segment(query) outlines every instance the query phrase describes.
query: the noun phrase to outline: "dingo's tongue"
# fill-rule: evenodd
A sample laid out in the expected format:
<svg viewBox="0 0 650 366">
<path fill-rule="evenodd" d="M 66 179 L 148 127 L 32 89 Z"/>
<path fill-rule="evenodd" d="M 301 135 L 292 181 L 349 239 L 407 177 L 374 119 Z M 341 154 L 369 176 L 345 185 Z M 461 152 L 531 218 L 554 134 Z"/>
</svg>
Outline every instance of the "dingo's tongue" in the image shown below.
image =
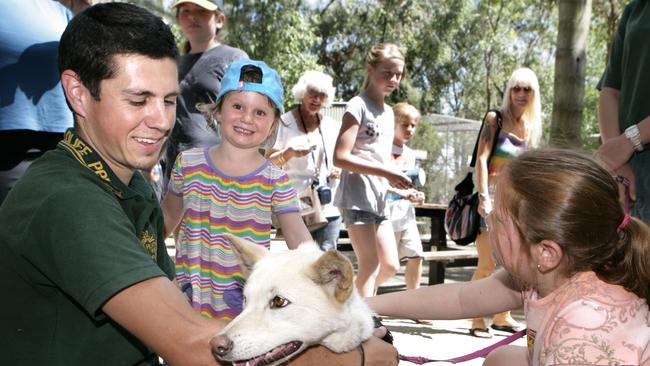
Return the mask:
<svg viewBox="0 0 650 366">
<path fill-rule="evenodd" d="M 281 345 L 261 355 L 255 357 L 248 360 L 244 360 L 234 361 L 233 364 L 235 366 L 260 366 L 271 365 L 278 361 L 283 359 L 289 356 L 298 350 L 301 346 L 303 342 L 297 341 L 293 341 Z"/>
</svg>

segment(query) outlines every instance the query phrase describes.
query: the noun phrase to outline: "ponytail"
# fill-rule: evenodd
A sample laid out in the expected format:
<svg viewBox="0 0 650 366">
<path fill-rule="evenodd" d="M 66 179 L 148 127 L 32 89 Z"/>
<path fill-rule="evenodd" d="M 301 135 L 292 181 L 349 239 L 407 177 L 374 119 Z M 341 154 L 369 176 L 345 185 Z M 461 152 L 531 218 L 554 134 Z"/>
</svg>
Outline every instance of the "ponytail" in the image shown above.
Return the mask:
<svg viewBox="0 0 650 366">
<path fill-rule="evenodd" d="M 611 256 L 594 270 L 602 280 L 609 283 L 623 286 L 625 288 L 650 302 L 650 229 L 644 222 L 637 218 L 631 217 L 626 225 L 618 229 L 619 239 L 615 245 L 615 249 Z"/>
</svg>

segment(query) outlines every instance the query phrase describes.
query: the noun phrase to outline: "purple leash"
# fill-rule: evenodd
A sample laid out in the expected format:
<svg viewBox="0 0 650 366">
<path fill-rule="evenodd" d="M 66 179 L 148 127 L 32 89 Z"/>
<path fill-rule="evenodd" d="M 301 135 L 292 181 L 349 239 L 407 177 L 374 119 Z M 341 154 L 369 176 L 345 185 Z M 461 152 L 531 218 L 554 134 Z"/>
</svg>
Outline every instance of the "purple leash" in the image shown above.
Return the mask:
<svg viewBox="0 0 650 366">
<path fill-rule="evenodd" d="M 484 357 L 497 348 L 509 344 L 525 335 L 526 333 L 526 328 L 498 342 L 479 350 L 462 356 L 444 360 L 436 359 L 430 359 L 420 356 L 409 356 L 399 355 L 399 359 L 420 365 L 433 362 L 446 362 L 454 364 L 471 360 L 480 357 Z"/>
</svg>

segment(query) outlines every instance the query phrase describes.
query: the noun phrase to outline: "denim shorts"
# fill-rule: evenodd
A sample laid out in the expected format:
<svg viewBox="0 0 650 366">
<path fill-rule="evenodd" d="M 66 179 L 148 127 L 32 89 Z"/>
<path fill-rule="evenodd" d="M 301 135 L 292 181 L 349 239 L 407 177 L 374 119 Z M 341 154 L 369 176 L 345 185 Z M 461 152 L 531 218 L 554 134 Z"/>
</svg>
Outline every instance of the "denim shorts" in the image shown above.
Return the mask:
<svg viewBox="0 0 650 366">
<path fill-rule="evenodd" d="M 343 212 L 342 216 L 346 225 L 379 224 L 387 220 L 386 216 L 382 216 L 378 215 L 373 212 L 359 210 L 349 209 L 343 209 L 342 212 Z"/>
</svg>

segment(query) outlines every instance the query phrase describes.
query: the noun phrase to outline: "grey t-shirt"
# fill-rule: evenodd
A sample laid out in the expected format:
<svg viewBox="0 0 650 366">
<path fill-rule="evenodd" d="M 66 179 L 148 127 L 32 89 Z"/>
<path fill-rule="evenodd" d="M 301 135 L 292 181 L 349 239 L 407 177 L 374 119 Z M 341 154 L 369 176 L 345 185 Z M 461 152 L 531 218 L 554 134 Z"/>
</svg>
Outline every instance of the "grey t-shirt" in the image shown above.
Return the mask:
<svg viewBox="0 0 650 366">
<path fill-rule="evenodd" d="M 394 117 L 392 108 L 384 103 L 381 107 L 375 104 L 363 93 L 353 98 L 348 102 L 345 113 L 351 114 L 360 125 L 352 151 L 355 156 L 384 165 L 391 164 L 390 157 L 394 134 Z M 341 181 L 333 204 L 340 208 L 367 211 L 382 216 L 386 216 L 385 197 L 389 181 L 382 177 L 370 175 L 357 174 L 349 171 L 343 170 L 341 174 Z"/>
<path fill-rule="evenodd" d="M 165 157 L 166 167 L 164 176 L 168 177 L 176 157 L 179 152 L 195 147 L 209 147 L 220 142 L 218 135 L 208 127 L 206 119 L 196 108 L 197 103 L 214 103 L 221 87 L 221 81 L 229 64 L 235 60 L 248 59 L 248 55 L 242 50 L 225 45 L 219 45 L 202 53 L 188 54 L 183 55 L 179 61 L 179 84 L 180 94 L 177 101 L 176 122 L 171 134 Z"/>
</svg>

